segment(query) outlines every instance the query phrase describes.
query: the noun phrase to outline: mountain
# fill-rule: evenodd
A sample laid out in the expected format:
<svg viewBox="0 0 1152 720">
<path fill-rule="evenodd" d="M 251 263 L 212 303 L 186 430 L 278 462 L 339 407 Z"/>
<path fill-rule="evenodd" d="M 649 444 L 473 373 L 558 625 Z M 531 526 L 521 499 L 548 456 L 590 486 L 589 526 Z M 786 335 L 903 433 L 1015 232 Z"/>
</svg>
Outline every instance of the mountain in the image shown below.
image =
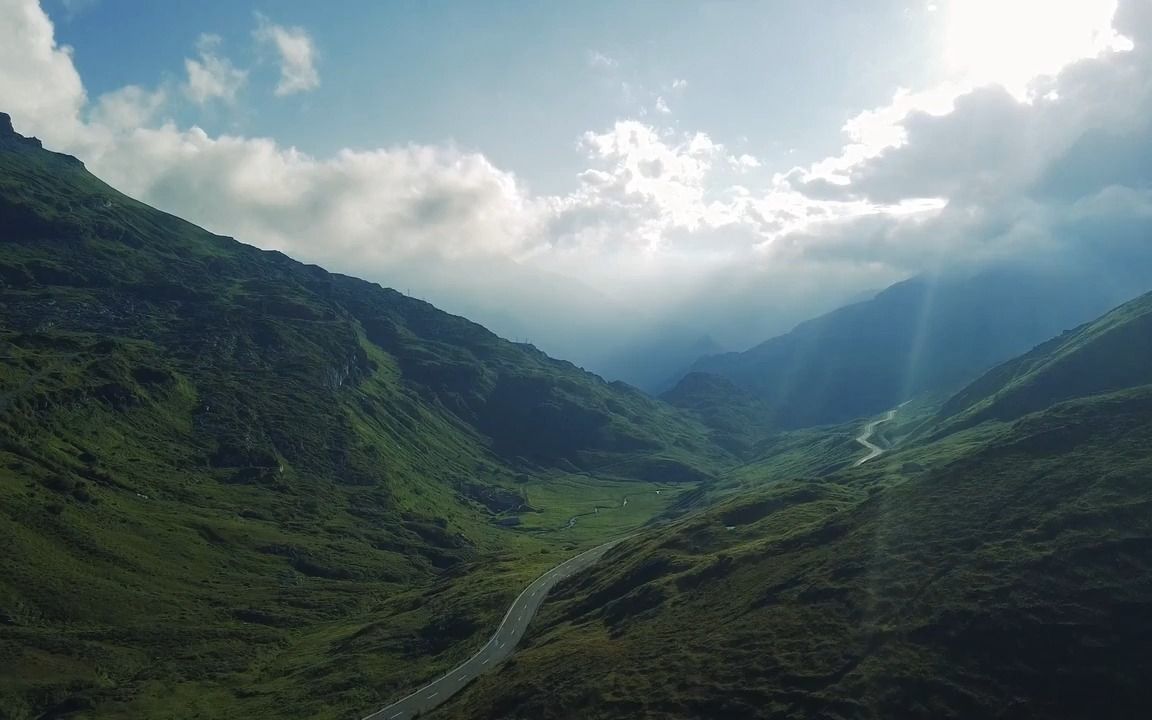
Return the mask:
<svg viewBox="0 0 1152 720">
<path fill-rule="evenodd" d="M 919 277 L 894 285 L 868 301 L 848 306 L 800 325 L 791 332 L 745 351 L 701 358 L 691 370 L 725 377 L 769 408 L 769 425 L 780 429 L 836 423 L 881 412 L 923 391 L 954 390 L 995 365 L 1070 327 L 1077 326 L 1152 285 L 1152 268 L 1133 264 L 1128 277 L 1119 272 L 1104 275 L 1097 267 L 1036 267 L 1011 266 L 933 278 Z M 663 395 L 675 404 L 677 392 Z"/>
<path fill-rule="evenodd" d="M 451 662 L 485 635 L 528 575 L 604 535 L 640 525 L 652 514 L 641 507 L 564 532 L 567 518 L 604 497 L 648 490 L 707 478 L 728 459 L 697 422 L 631 387 L 603 379 L 403 294 L 217 236 L 126 197 L 91 176 L 78 159 L 46 151 L 0 116 L 0 545 L 0 717 L 253 717 L 291 711 L 302 717 L 343 717 L 371 708 Z"/>
<path fill-rule="evenodd" d="M 1147 350 L 1152 333 L 1147 296 L 1001 367 L 954 396 L 943 416 L 970 420 L 860 466 L 817 479 L 783 476 L 761 478 L 763 490 L 736 496 L 702 513 L 633 538 L 612 551 L 594 570 L 560 587 L 514 662 L 495 676 L 483 678 L 445 710 L 445 718 L 564 718 L 574 706 L 589 718 L 1012 718 L 1146 717 L 1152 710 L 1152 655 L 1152 514 L 1152 389 Z"/>
<path fill-rule="evenodd" d="M 937 416 L 936 421 L 953 431 L 991 420 L 1009 421 L 1064 400 L 1105 393 L 1139 385 L 1152 384 L 1152 294 L 1148 294 L 1122 306 L 1099 319 L 1041 345 L 1024 355 L 995 368 L 944 404 Z"/>
<path fill-rule="evenodd" d="M 740 455 L 748 453 L 760 438 L 759 429 L 766 427 L 771 421 L 771 408 L 724 377 L 702 372 L 692 372 L 685 376 L 672 388 L 661 395 L 661 399 L 698 417 L 704 424 L 713 429 L 715 442 Z"/>
</svg>

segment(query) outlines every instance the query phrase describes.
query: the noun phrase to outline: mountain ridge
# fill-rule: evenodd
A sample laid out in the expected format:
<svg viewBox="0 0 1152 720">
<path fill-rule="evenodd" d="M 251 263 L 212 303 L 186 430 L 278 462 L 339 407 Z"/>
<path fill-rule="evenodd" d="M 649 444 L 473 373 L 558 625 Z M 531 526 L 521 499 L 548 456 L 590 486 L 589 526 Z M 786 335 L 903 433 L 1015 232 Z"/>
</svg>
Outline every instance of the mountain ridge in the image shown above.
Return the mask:
<svg viewBox="0 0 1152 720">
<path fill-rule="evenodd" d="M 1152 637 L 1152 523 L 1146 510 L 1152 502 L 1152 387 L 1143 355 L 1124 357 L 1125 340 L 1152 338 L 1148 295 L 1002 366 L 1061 374 L 1061 349 L 1124 369 L 1112 383 L 1081 385 L 1065 397 L 1037 395 L 1038 408 L 1012 405 L 1012 417 L 991 416 L 925 439 L 912 439 L 865 465 L 816 478 L 796 475 L 763 478 L 760 489 L 730 497 L 703 512 L 624 543 L 599 567 L 561 588 L 515 663 L 495 678 L 483 678 L 445 709 L 446 717 L 560 718 L 575 702 L 595 718 L 739 717 L 774 718 L 998 717 L 1013 718 L 1138 717 L 1152 707 L 1152 695 L 1145 680 L 1152 667 L 1144 647 Z M 987 392 L 990 381 L 1019 377 L 997 369 L 958 394 L 958 398 L 998 397 Z"/>
<path fill-rule="evenodd" d="M 1029 352 L 991 370 L 945 403 L 935 419 L 953 432 L 988 420 L 1011 421 L 1023 415 L 1065 400 L 1105 393 L 1143 384 L 1152 384 L 1152 292 L 1120 306 L 1099 319 L 1081 326 L 1038 346 Z"/>
<path fill-rule="evenodd" d="M 957 389 L 990 368 L 1069 328 L 1087 321 L 1144 290 L 1152 283 L 1148 268 L 1131 270 L 1131 276 L 1106 286 L 1096 282 L 1095 271 L 1007 266 L 967 273 L 914 278 L 893 285 L 870 300 L 849 305 L 800 324 L 793 330 L 743 352 L 701 358 L 690 371 L 723 376 L 768 408 L 767 429 L 788 429 L 836 423 L 880 413 L 922 392 Z M 675 399 L 674 391 L 662 396 Z"/>
<path fill-rule="evenodd" d="M 14 132 L 0 136 L 0 540 L 8 550 L 0 560 L 0 714 L 23 719 L 74 709 L 92 717 L 261 716 L 290 707 L 315 717 L 342 717 L 377 705 L 444 668 L 484 637 L 526 577 L 611 533 L 637 527 L 688 487 L 729 461 L 696 421 L 626 385 L 610 382 L 395 291 L 216 235 L 122 195 L 92 175 L 75 158 L 51 152 Z M 643 493 L 624 510 L 567 527 L 569 517 L 626 494 Z"/>
</svg>

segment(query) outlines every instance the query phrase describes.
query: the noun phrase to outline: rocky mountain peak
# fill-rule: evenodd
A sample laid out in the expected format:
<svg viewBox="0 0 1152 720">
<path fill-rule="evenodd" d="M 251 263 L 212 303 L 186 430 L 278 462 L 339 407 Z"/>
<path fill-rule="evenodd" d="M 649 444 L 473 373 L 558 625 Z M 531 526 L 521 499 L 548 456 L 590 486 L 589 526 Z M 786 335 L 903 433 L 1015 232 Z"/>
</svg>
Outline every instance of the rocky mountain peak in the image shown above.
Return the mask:
<svg viewBox="0 0 1152 720">
<path fill-rule="evenodd" d="M 34 146 L 38 148 L 42 147 L 42 143 L 39 139 L 32 137 L 25 137 L 16 132 L 13 125 L 11 117 L 8 113 L 0 112 L 0 141 L 15 142 Z"/>
</svg>

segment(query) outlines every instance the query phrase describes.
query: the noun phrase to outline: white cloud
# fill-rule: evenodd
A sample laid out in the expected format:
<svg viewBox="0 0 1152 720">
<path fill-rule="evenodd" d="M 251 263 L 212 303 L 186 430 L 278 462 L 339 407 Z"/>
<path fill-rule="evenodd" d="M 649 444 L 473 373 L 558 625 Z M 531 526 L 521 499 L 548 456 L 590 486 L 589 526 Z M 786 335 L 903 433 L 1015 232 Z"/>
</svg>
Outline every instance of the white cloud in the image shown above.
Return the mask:
<svg viewBox="0 0 1152 720">
<path fill-rule="evenodd" d="M 946 11 L 944 49 L 945 60 L 956 75 L 971 85 L 998 83 L 1021 100 L 1027 97 L 1029 84 L 1036 77 L 1057 72 L 1070 62 L 1127 46 L 1111 27 L 1117 4 L 1116 0 L 991 0 L 951 0 Z"/>
<path fill-rule="evenodd" d="M 587 62 L 590 68 L 601 70 L 608 70 L 616 68 L 619 64 L 616 59 L 606 54 L 599 51 L 592 50 L 587 53 Z"/>
<path fill-rule="evenodd" d="M 262 15 L 257 15 L 258 27 L 253 33 L 258 42 L 272 47 L 278 55 L 281 75 L 275 91 L 276 96 L 284 96 L 309 91 L 319 87 L 320 83 L 319 73 L 316 67 L 317 53 L 314 42 L 308 32 L 300 27 L 287 27 L 275 24 Z"/>
<path fill-rule="evenodd" d="M 73 135 L 79 111 L 88 102 L 83 85 L 72 61 L 72 48 L 55 44 L 53 24 L 35 3 L 24 0 L 0 0 L 0 14 L 3 18 L 0 28 L 0 99 L 6 112 L 43 135 L 51 142 L 63 145 Z"/>
<path fill-rule="evenodd" d="M 813 183 L 813 188 L 847 185 L 852 169 L 890 148 L 902 146 L 907 140 L 905 121 L 913 113 L 934 116 L 944 115 L 952 111 L 957 97 L 964 93 L 965 89 L 953 83 L 946 83 L 927 90 L 914 93 L 904 88 L 898 89 L 888 105 L 860 112 L 843 125 L 842 132 L 845 142 L 839 154 L 822 159 L 804 168 L 795 168 L 785 175 L 799 183 Z"/>
<path fill-rule="evenodd" d="M 174 209 L 217 231 L 235 235 L 263 247 L 277 248 L 313 260 L 322 260 L 343 270 L 382 270 L 397 262 L 417 256 L 452 258 L 482 254 L 512 254 L 521 249 L 532 214 L 513 177 L 495 168 L 480 155 L 461 153 L 452 149 L 414 146 L 365 152 L 344 151 L 329 159 L 317 159 L 265 139 L 225 137 L 211 138 L 196 128 L 184 132 L 168 125 L 120 139 L 98 159 L 117 183 L 164 207 Z"/>
<path fill-rule="evenodd" d="M 754 156 L 745 153 L 731 159 L 730 162 L 737 168 L 741 170 L 748 170 L 757 169 L 762 166 L 761 162 Z"/>
<path fill-rule="evenodd" d="M 135 85 L 130 85 L 102 95 L 96 100 L 96 105 L 91 114 L 93 127 L 102 127 L 114 132 L 124 131 L 146 126 L 153 121 L 167 100 L 167 93 L 163 90 L 150 91 Z"/>
<path fill-rule="evenodd" d="M 634 120 L 619 121 L 608 131 L 601 133 L 587 132 L 581 141 L 594 167 L 582 175 L 583 185 L 576 193 L 551 201 L 562 219 L 574 214 L 590 219 L 595 211 L 605 212 L 618 222 L 626 220 L 630 233 L 623 234 L 611 226 L 604 228 L 606 235 L 596 237 L 596 241 L 633 242 L 649 245 L 659 244 L 665 231 L 672 228 L 693 230 L 703 225 L 721 225 L 731 221 L 730 208 L 707 197 L 706 180 L 716 161 L 726 159 L 725 150 L 704 133 L 679 136 L 662 134 L 654 127 Z M 581 227 L 578 232 L 586 240 L 592 240 L 588 227 Z M 563 238 L 547 238 L 552 242 L 564 243 Z"/>
<path fill-rule="evenodd" d="M 1123 48 L 1067 65 L 1058 76 L 1034 82 L 1029 96 L 1022 99 L 999 85 L 980 87 L 956 94 L 947 110 L 904 109 L 898 101 L 877 113 L 880 141 L 854 157 L 849 151 L 819 167 L 790 174 L 785 180 L 809 196 L 892 205 L 918 198 L 937 198 L 947 203 L 938 213 L 918 216 L 913 221 L 890 212 L 878 224 L 863 218 L 834 232 L 794 238 L 797 251 L 809 255 L 867 258 L 915 271 L 947 258 L 951 264 L 1031 257 L 1079 257 L 1090 251 L 1103 259 L 1134 250 L 1128 234 L 1110 229 L 1143 222 L 1143 237 L 1150 231 L 1147 209 L 1152 173 L 1141 159 L 1152 156 L 1152 53 L 1143 45 L 1122 44 Z M 1136 1 L 1121 7 L 1120 21 L 1133 17 L 1142 4 Z"/>
<path fill-rule="evenodd" d="M 450 147 L 406 146 L 365 152 L 344 150 L 329 158 L 315 158 L 266 138 L 211 137 L 198 127 L 182 128 L 171 122 L 155 122 L 165 100 L 165 91 L 130 86 L 101 96 L 90 104 L 72 62 L 70 49 L 55 45 L 51 23 L 33 0 L 0 0 L 0 107 L 12 114 L 17 130 L 40 135 L 50 147 L 80 155 L 94 172 L 124 191 L 222 233 L 234 234 L 259 246 L 281 248 L 304 258 L 328 260 L 346 271 L 422 254 L 445 257 L 482 253 L 514 254 L 523 247 L 536 214 L 531 201 L 523 195 L 514 176 L 494 167 L 480 154 L 462 152 Z M 211 39 L 201 49 L 215 47 Z"/>
<path fill-rule="evenodd" d="M 247 72 L 235 68 L 228 59 L 217 54 L 223 40 L 217 35 L 202 34 L 197 41 L 198 59 L 186 58 L 185 65 L 187 80 L 183 88 L 185 95 L 195 103 L 202 105 L 216 99 L 229 103 L 235 100 L 237 93 L 246 81 Z"/>
</svg>

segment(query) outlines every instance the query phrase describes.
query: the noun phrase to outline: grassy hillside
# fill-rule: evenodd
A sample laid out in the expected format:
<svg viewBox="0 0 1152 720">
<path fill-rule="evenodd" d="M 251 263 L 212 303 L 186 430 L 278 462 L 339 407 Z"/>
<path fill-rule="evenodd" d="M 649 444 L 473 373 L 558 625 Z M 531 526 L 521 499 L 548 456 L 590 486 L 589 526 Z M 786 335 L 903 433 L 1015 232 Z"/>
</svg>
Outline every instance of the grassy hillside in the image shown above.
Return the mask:
<svg viewBox="0 0 1152 720">
<path fill-rule="evenodd" d="M 843 433 L 763 459 L 775 480 L 620 545 L 591 572 L 562 587 L 513 664 L 479 683 L 443 711 L 443 718 L 565 718 L 578 706 L 584 718 L 1133 718 L 1152 713 L 1152 655 L 1152 483 L 1152 390 L 1142 352 L 1152 334 L 1146 297 L 1004 366 L 948 402 L 952 408 L 1012 408 L 1011 418 L 953 426 L 930 442 L 912 442 L 862 467 L 807 478 L 821 452 L 839 455 Z"/>
<path fill-rule="evenodd" d="M 700 372 L 692 372 L 680 379 L 676 385 L 661 395 L 662 399 L 694 416 L 713 431 L 713 438 L 716 443 L 739 455 L 744 455 L 754 451 L 755 445 L 771 433 L 769 429 L 772 424 L 772 412 L 769 406 L 726 378 L 712 374 Z"/>
<path fill-rule="evenodd" d="M 978 274 L 917 278 L 894 285 L 868 301 L 852 305 L 799 325 L 792 332 L 769 340 L 745 352 L 703 357 L 691 370 L 727 378 L 762 407 L 768 428 L 787 429 L 838 423 L 883 412 L 920 393 L 956 389 L 999 362 L 1003 362 L 1054 335 L 1090 319 L 1147 288 L 1152 279 L 1147 268 L 1133 271 L 1134 278 L 1112 278 L 1106 283 L 1092 270 L 1047 270 L 1017 267 L 983 271 Z M 691 409 L 706 403 L 696 391 L 684 407 Z M 663 396 L 678 405 L 684 391 L 677 388 Z M 689 375 L 683 382 L 701 387 L 699 379 Z"/>
<path fill-rule="evenodd" d="M 381 704 L 481 643 L 526 578 L 579 547 L 643 523 L 726 461 L 696 422 L 624 385 L 613 384 L 398 293 L 216 236 L 119 194 L 89 174 L 80 162 L 15 134 L 0 115 L 0 545 L 0 718 L 82 717 L 346 717 Z M 567 528 L 567 518 L 632 493 L 646 498 Z"/>
<path fill-rule="evenodd" d="M 1108 392 L 1143 384 L 1152 384 L 1152 293 L 1119 307 L 1102 318 L 1043 344 L 1026 354 L 995 368 L 944 404 L 936 421 L 951 429 L 968 427 L 990 419 L 1010 420 L 1063 400 Z"/>
</svg>

